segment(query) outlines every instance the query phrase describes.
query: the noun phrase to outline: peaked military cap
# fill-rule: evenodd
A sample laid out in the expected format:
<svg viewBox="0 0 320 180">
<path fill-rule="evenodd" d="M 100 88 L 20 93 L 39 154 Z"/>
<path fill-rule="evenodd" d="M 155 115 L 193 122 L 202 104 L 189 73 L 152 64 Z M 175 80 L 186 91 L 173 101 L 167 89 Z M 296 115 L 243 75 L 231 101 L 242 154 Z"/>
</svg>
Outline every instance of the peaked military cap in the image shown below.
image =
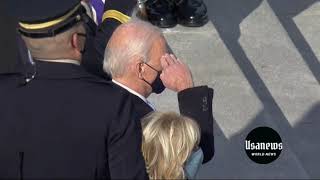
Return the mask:
<svg viewBox="0 0 320 180">
<path fill-rule="evenodd" d="M 86 10 L 81 4 L 80 0 L 23 0 L 13 0 L 15 3 L 15 9 L 19 23 L 18 29 L 21 34 L 28 37 L 36 38 L 51 37 L 63 32 L 67 30 L 77 23 L 81 21 L 85 21 L 86 18 L 90 18 L 86 14 Z"/>
</svg>

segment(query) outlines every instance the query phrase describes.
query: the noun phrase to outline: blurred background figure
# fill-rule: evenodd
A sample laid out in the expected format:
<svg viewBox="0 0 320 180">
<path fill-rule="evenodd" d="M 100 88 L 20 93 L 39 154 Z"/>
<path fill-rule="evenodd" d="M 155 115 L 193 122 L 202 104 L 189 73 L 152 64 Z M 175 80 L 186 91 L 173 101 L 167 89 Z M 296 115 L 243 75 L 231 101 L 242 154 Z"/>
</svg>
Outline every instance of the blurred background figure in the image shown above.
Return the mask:
<svg viewBox="0 0 320 180">
<path fill-rule="evenodd" d="M 102 17 L 104 12 L 104 8 L 105 0 L 82 0 L 82 4 L 86 9 L 89 16 L 99 25 L 102 21 Z"/>
<path fill-rule="evenodd" d="M 23 62 L 19 52 L 20 50 L 18 47 L 22 41 L 17 32 L 16 29 L 17 20 L 15 16 L 13 15 L 12 8 L 9 7 L 8 2 L 9 1 L 0 1 L 0 21 L 1 25 L 0 32 L 0 50 L 1 54 L 0 67 L 0 74 L 16 73 L 20 73 L 23 66 Z M 25 53 L 27 58 L 27 50 Z"/>
<path fill-rule="evenodd" d="M 142 120 L 143 136 L 142 150 L 146 163 L 148 173 L 150 179 L 194 179 L 199 168 L 202 162 L 203 156 L 202 150 L 198 147 L 200 140 L 200 132 L 198 124 L 194 120 L 177 114 L 172 112 L 165 113 L 155 112 L 146 117 Z"/>
<path fill-rule="evenodd" d="M 173 27 L 178 24 L 189 27 L 199 27 L 205 25 L 208 21 L 207 10 L 206 6 L 202 0 L 147 0 L 145 5 L 146 7 L 146 11 L 148 16 L 148 20 L 153 24 L 159 27 L 164 28 L 168 28 Z"/>
</svg>

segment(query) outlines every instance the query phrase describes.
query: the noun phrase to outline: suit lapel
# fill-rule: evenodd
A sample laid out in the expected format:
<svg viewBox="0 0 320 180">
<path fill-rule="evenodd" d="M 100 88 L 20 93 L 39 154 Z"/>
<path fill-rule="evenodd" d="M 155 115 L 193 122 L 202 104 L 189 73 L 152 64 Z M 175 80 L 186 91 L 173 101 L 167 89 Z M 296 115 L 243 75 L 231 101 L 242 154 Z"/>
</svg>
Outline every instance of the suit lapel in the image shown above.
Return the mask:
<svg viewBox="0 0 320 180">
<path fill-rule="evenodd" d="M 150 106 L 141 99 L 138 97 L 132 94 L 133 98 L 132 97 L 134 106 L 137 116 L 137 118 L 141 120 L 143 117 L 150 113 L 154 111 Z"/>
</svg>

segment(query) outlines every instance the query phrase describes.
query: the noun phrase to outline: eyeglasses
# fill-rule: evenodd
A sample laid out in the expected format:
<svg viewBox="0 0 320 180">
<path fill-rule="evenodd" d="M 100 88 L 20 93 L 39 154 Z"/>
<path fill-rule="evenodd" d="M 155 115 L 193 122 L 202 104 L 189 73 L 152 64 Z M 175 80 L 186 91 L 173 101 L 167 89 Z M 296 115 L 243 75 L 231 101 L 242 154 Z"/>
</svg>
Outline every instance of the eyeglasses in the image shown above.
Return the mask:
<svg viewBox="0 0 320 180">
<path fill-rule="evenodd" d="M 78 35 L 83 37 L 87 37 L 88 36 L 84 33 L 75 33 Z"/>
</svg>

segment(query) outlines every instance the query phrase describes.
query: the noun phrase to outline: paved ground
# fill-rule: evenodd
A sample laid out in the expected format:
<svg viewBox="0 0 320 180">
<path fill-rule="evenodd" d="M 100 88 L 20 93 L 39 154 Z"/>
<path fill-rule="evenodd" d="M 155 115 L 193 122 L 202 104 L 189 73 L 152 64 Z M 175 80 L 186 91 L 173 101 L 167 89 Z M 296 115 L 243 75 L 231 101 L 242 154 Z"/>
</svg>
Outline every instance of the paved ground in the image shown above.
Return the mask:
<svg viewBox="0 0 320 180">
<path fill-rule="evenodd" d="M 172 29 L 164 29 L 165 36 L 176 55 L 182 58 L 191 67 L 196 85 L 207 84 L 215 89 L 215 94 L 213 106 L 215 120 L 216 154 L 213 160 L 202 167 L 198 178 L 320 178 L 319 163 L 320 142 L 318 138 L 320 134 L 320 41 L 320 2 L 315 0 L 205 0 L 208 6 L 211 22 L 201 28 L 187 28 L 179 26 Z M 280 134 L 284 143 L 284 149 L 279 159 L 269 165 L 258 165 L 247 158 L 244 149 L 244 140 L 248 133 L 257 126 L 269 126 L 277 130 Z M 167 91 L 162 95 L 150 98 L 160 110 L 177 110 L 176 94 Z"/>
</svg>

